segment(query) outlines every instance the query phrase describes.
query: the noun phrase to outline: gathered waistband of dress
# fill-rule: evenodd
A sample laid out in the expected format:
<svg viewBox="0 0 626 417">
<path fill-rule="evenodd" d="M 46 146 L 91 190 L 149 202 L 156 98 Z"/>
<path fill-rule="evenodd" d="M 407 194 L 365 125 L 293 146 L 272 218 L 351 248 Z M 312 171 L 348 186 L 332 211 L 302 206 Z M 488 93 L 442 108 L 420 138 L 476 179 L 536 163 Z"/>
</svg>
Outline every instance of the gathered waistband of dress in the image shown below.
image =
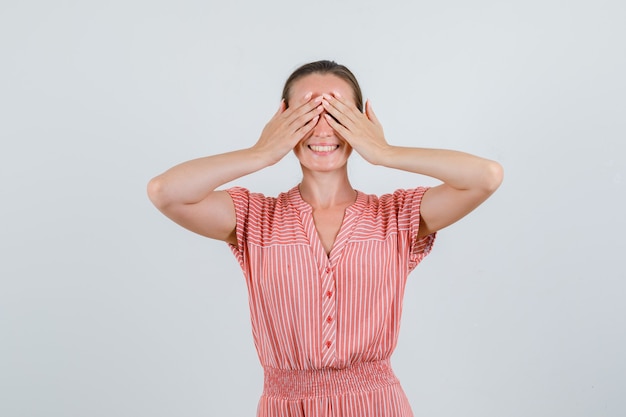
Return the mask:
<svg viewBox="0 0 626 417">
<path fill-rule="evenodd" d="M 263 395 L 288 400 L 341 395 L 349 393 L 373 391 L 399 382 L 392 370 L 389 359 L 380 361 L 358 363 L 346 368 L 326 368 L 311 370 L 289 370 L 273 368 L 264 368 L 264 386 Z"/>
</svg>

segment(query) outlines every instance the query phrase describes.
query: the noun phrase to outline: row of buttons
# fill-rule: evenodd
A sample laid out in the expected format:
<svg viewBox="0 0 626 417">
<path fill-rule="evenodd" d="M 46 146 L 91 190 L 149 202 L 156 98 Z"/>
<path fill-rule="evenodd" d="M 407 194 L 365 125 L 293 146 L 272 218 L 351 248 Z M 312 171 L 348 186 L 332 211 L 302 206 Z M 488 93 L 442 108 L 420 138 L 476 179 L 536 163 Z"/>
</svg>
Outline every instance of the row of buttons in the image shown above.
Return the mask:
<svg viewBox="0 0 626 417">
<path fill-rule="evenodd" d="M 325 293 L 326 297 L 330 300 L 333 296 L 333 291 L 329 289 Z M 330 349 L 332 345 L 332 341 L 331 340 L 327 340 L 324 344 L 327 349 Z M 330 324 L 333 322 L 333 318 L 330 314 L 326 319 L 326 324 Z M 332 271 L 332 268 L 329 266 L 325 268 L 325 272 L 329 275 Z"/>
</svg>

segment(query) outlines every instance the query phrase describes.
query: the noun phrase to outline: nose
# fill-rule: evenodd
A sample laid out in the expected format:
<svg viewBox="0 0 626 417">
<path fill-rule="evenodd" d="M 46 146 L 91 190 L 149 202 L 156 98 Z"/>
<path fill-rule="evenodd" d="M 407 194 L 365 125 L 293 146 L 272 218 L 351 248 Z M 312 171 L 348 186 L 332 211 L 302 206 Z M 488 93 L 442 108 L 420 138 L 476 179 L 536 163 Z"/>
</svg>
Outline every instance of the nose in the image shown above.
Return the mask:
<svg viewBox="0 0 626 417">
<path fill-rule="evenodd" d="M 330 137 L 334 135 L 334 131 L 328 122 L 325 116 L 326 112 L 323 112 L 320 117 L 316 125 L 313 130 L 313 136 L 318 137 Z"/>
</svg>

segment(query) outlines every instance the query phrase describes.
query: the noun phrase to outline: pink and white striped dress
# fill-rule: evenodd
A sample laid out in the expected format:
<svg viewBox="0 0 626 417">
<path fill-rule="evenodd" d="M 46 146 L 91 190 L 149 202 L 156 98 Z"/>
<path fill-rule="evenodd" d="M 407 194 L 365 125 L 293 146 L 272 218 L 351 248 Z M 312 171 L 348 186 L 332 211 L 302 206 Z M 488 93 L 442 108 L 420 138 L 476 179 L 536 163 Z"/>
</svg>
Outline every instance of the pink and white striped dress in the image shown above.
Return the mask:
<svg viewBox="0 0 626 417">
<path fill-rule="evenodd" d="M 406 280 L 408 275 L 430 251 L 436 234 L 417 239 L 420 217 L 420 203 L 426 188 L 400 190 L 379 197 L 358 192 L 356 201 L 346 209 L 342 225 L 330 253 L 325 252 L 314 225 L 311 206 L 302 199 L 297 186 L 277 197 L 267 197 L 237 186 L 228 190 L 235 204 L 237 245 L 230 245 L 243 271 L 248 286 L 253 338 L 264 372 L 264 390 L 258 406 L 257 417 L 404 417 L 413 415 L 407 399 L 388 362 L 397 342 Z"/>
</svg>

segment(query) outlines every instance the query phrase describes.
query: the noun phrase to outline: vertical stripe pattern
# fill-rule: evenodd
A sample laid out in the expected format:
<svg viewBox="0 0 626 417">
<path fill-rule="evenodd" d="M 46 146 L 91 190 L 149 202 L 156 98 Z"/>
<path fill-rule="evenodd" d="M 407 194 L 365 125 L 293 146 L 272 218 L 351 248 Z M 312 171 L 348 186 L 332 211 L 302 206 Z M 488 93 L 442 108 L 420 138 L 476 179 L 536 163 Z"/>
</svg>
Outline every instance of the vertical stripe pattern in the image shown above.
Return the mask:
<svg viewBox="0 0 626 417">
<path fill-rule="evenodd" d="M 411 410 L 401 387 L 387 364 L 397 342 L 406 277 L 432 249 L 435 234 L 417 240 L 421 199 L 426 189 L 399 190 L 379 197 L 358 192 L 356 202 L 346 209 L 342 225 L 329 255 L 325 252 L 315 228 L 311 206 L 302 200 L 297 186 L 274 199 L 236 186 L 228 190 L 233 200 L 237 218 L 237 244 L 230 246 L 244 273 L 248 288 L 253 337 L 266 378 L 264 392 L 259 403 L 258 416 L 304 416 L 308 417 L 335 416 L 412 416 Z M 385 381 L 374 387 L 372 380 Z"/>
</svg>

